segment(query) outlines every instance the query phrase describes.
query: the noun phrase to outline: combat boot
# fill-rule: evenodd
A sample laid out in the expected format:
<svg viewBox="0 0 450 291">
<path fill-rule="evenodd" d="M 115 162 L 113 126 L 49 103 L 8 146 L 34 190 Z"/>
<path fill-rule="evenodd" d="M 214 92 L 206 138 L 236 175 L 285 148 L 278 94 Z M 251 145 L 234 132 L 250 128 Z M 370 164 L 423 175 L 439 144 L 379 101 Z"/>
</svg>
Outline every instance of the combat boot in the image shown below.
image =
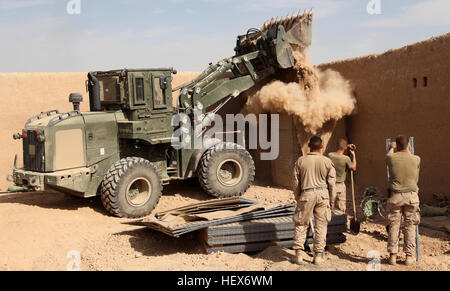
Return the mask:
<svg viewBox="0 0 450 291">
<path fill-rule="evenodd" d="M 304 261 L 303 257 L 304 251 L 300 250 L 296 250 L 296 253 L 292 260 L 293 263 L 298 265 L 302 265 L 303 263 L 303 259 Z"/>
<path fill-rule="evenodd" d="M 313 263 L 316 265 L 322 265 L 324 262 L 324 260 L 321 253 L 319 254 L 317 254 L 315 255 Z"/>
<path fill-rule="evenodd" d="M 389 264 L 394 266 L 397 265 L 397 256 L 396 254 L 392 254 L 390 255 Z"/>
<path fill-rule="evenodd" d="M 408 266 L 414 265 L 416 262 L 416 261 L 413 256 L 408 256 L 407 255 L 405 264 Z"/>
</svg>

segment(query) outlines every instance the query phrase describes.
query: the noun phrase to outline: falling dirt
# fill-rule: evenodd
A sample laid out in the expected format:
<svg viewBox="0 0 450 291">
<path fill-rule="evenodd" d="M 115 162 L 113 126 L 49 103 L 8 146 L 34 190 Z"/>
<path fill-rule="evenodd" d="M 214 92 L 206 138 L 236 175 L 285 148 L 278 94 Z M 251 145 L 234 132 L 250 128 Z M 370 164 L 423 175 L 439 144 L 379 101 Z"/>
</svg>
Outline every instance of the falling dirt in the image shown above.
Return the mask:
<svg viewBox="0 0 450 291">
<path fill-rule="evenodd" d="M 338 72 L 331 70 L 321 71 L 310 65 L 307 57 L 300 53 L 295 53 L 296 64 L 294 68 L 290 70 L 279 71 L 275 77 L 254 94 L 249 95 L 245 111 L 257 114 L 265 112 L 278 113 L 285 113 L 295 117 L 295 121 L 298 134 L 298 139 L 302 144 L 303 152 L 306 152 L 307 141 L 315 134 L 322 136 L 326 144 L 330 138 L 337 122 L 344 117 L 352 114 L 356 108 L 356 101 L 353 95 L 353 89 L 349 81 L 345 80 Z"/>
</svg>

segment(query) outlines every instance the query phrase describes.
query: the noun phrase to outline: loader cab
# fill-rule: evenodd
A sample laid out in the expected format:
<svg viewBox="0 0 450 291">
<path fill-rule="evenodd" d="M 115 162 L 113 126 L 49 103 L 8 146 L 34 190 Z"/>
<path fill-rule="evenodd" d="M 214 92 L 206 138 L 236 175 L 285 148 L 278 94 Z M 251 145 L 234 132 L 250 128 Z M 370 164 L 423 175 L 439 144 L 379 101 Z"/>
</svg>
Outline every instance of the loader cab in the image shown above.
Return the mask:
<svg viewBox="0 0 450 291">
<path fill-rule="evenodd" d="M 132 120 L 142 119 L 143 116 L 149 116 L 153 114 L 169 113 L 173 113 L 172 92 L 172 75 L 177 73 L 171 68 L 167 69 L 120 70 L 102 72 L 92 72 L 88 74 L 87 89 L 89 91 L 91 111 L 113 111 L 122 110 L 127 112 Z"/>
</svg>

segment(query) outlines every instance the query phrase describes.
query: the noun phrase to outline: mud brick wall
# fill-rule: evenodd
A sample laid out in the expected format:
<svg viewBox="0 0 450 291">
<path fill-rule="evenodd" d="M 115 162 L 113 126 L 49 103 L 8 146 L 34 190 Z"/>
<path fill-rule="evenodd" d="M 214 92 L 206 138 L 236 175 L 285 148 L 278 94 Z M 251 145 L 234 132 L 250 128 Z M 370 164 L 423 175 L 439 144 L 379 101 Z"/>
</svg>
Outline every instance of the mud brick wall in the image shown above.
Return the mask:
<svg viewBox="0 0 450 291">
<path fill-rule="evenodd" d="M 353 82 L 358 103 L 358 113 L 348 119 L 347 130 L 350 140 L 359 146 L 358 154 L 359 170 L 355 176 L 359 197 L 367 186 L 375 186 L 385 193 L 387 186 L 387 178 L 385 162 L 385 140 L 403 134 L 415 137 L 415 151 L 422 159 L 420 184 L 422 202 L 430 202 L 435 194 L 450 195 L 448 174 L 450 170 L 450 154 L 448 149 L 450 142 L 450 34 L 444 35 L 398 49 L 392 50 L 380 55 L 374 55 L 319 65 L 321 69 L 330 68 L 339 72 L 346 78 Z"/>
</svg>

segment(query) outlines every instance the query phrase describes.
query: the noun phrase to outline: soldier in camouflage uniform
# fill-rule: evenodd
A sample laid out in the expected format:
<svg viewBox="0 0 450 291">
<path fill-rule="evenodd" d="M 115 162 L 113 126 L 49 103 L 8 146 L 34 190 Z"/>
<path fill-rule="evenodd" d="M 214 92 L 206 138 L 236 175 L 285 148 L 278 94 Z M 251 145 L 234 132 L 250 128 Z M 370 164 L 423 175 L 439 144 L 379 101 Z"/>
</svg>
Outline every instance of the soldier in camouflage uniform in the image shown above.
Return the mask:
<svg viewBox="0 0 450 291">
<path fill-rule="evenodd" d="M 328 155 L 335 167 L 336 171 L 336 194 L 335 209 L 344 213 L 346 213 L 347 194 L 345 180 L 346 182 L 347 170 L 356 171 L 357 167 L 356 156 L 355 152 L 356 146 L 352 144 L 349 145 L 345 139 L 340 139 L 337 145 L 338 147 L 336 152 L 330 153 Z M 344 153 L 348 150 L 352 156 L 352 159 Z"/>
<path fill-rule="evenodd" d="M 297 203 L 297 207 L 293 218 L 295 225 L 294 248 L 296 254 L 293 260 L 295 264 L 302 264 L 304 255 L 304 247 L 307 237 L 307 232 L 312 216 L 315 219 L 314 264 L 318 265 L 323 263 L 322 255 L 325 250 L 328 224 L 331 220 L 331 210 L 332 206 L 330 202 L 335 200 L 335 193 L 336 171 L 330 159 L 322 155 L 323 143 L 320 137 L 316 136 L 310 139 L 309 145 L 311 152 L 299 159 L 296 164 L 295 169 L 295 177 L 297 186 L 295 192 L 295 196 Z"/>
<path fill-rule="evenodd" d="M 407 256 L 406 264 L 411 265 L 416 262 L 413 256 L 416 245 L 416 226 L 420 223 L 419 192 L 418 184 L 421 160 L 419 156 L 412 155 L 410 151 L 409 138 L 400 135 L 391 145 L 391 149 L 386 158 L 386 162 L 389 169 L 390 180 L 389 185 L 390 196 L 387 206 L 387 218 L 389 223 L 388 250 L 390 254 L 390 264 L 397 265 L 397 256 L 399 249 L 399 243 L 400 229 L 402 217 L 404 218 L 404 250 Z"/>
</svg>

